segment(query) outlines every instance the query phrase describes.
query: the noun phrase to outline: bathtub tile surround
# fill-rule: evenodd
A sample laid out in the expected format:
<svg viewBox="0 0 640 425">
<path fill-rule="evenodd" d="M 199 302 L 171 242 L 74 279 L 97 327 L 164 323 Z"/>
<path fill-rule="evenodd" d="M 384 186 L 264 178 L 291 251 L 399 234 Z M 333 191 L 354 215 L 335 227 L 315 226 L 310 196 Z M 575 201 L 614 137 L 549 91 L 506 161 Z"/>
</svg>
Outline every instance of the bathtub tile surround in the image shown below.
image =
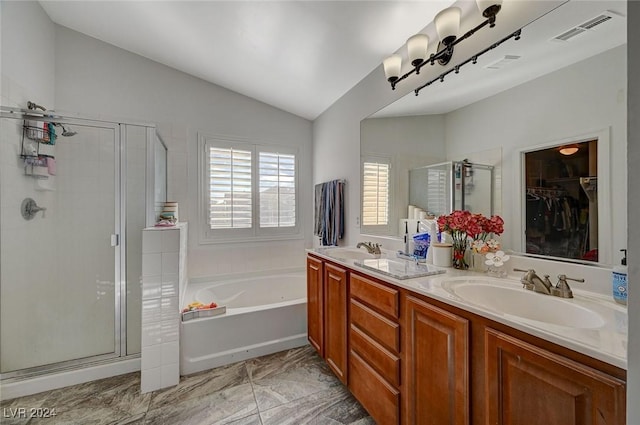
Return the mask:
<svg viewBox="0 0 640 425">
<path fill-rule="evenodd" d="M 0 409 L 24 407 L 55 407 L 58 415 L 49 419 L 35 420 L 2 418 L 2 424 L 33 424 L 42 422 L 48 425 L 69 424 L 173 424 L 280 425 L 316 424 L 353 425 L 375 424 L 366 412 L 332 374 L 324 363 L 309 345 L 183 377 L 176 387 L 140 394 L 140 374 L 134 373 L 11 400 L 0 402 Z M 275 391 L 266 404 L 260 400 L 265 388 Z M 288 384 L 296 391 L 282 391 L 283 387 Z"/>
<path fill-rule="evenodd" d="M 143 393 L 176 385 L 179 381 L 179 333 L 181 300 L 179 295 L 185 286 L 186 276 L 187 223 L 181 223 L 174 228 L 148 228 L 143 230 L 142 247 L 142 320 L 141 387 Z"/>
</svg>

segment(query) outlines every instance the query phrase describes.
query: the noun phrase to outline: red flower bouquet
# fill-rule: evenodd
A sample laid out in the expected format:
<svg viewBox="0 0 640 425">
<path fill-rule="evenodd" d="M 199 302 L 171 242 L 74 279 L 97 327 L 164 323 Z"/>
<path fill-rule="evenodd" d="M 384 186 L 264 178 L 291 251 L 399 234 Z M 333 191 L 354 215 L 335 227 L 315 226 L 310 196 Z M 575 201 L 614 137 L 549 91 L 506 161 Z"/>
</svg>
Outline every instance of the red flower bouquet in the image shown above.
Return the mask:
<svg viewBox="0 0 640 425">
<path fill-rule="evenodd" d="M 480 214 L 473 214 L 468 211 L 456 210 L 448 215 L 443 215 L 438 218 L 438 226 L 440 231 L 449 233 L 453 240 L 453 264 L 455 268 L 466 269 L 469 267 L 464 255 L 469 245 L 469 240 L 478 241 L 482 241 L 484 246 L 488 236 L 491 234 L 500 235 L 504 230 L 504 220 L 499 216 L 495 215 L 488 218 Z"/>
</svg>

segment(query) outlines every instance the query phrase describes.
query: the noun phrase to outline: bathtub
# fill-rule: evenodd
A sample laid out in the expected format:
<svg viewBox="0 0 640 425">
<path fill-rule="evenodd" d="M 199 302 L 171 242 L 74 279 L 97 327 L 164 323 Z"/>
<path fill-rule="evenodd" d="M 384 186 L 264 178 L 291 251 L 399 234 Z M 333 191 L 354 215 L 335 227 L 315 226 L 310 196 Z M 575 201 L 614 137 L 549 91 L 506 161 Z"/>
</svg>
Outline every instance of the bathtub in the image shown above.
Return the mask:
<svg viewBox="0 0 640 425">
<path fill-rule="evenodd" d="M 186 375 L 243 360 L 301 346 L 307 344 L 307 313 L 306 275 L 304 271 L 291 272 L 210 282 L 188 283 L 183 298 L 185 305 L 196 300 L 207 304 L 214 301 L 219 305 L 226 305 L 226 313 L 218 316 L 195 319 L 181 323 L 180 332 L 180 374 Z"/>
</svg>

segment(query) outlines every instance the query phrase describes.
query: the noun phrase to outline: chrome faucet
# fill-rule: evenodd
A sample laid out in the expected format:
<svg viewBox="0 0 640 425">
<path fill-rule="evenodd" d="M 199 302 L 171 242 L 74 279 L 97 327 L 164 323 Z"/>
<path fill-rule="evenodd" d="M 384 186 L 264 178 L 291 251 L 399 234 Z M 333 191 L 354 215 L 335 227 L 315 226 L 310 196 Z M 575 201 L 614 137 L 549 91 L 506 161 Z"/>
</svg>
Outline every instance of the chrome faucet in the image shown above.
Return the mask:
<svg viewBox="0 0 640 425">
<path fill-rule="evenodd" d="M 356 247 L 360 248 L 364 246 L 369 254 L 381 254 L 380 246 L 382 246 L 380 244 L 369 242 L 359 242 Z"/>
<path fill-rule="evenodd" d="M 525 275 L 522 276 L 521 281 L 525 289 L 534 291 L 535 292 L 550 295 L 552 294 L 552 289 L 553 285 L 549 279 L 549 275 L 545 275 L 545 279 L 544 280 L 539 277 L 533 269 L 523 270 L 525 269 L 512 269 L 515 271 L 525 272 Z"/>
</svg>

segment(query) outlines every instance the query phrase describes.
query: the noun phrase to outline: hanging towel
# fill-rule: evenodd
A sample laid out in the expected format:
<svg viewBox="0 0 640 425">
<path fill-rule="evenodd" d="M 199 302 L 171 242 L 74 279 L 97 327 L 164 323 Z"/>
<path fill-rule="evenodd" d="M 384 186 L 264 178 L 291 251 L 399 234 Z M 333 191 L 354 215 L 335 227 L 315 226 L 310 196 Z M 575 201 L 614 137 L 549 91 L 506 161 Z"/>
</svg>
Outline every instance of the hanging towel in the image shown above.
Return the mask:
<svg viewBox="0 0 640 425">
<path fill-rule="evenodd" d="M 340 180 L 335 180 L 314 186 L 315 187 L 314 234 L 320 237 L 323 246 L 332 245 L 337 245 L 339 239 L 342 239 L 344 235 L 344 182 Z"/>
</svg>

